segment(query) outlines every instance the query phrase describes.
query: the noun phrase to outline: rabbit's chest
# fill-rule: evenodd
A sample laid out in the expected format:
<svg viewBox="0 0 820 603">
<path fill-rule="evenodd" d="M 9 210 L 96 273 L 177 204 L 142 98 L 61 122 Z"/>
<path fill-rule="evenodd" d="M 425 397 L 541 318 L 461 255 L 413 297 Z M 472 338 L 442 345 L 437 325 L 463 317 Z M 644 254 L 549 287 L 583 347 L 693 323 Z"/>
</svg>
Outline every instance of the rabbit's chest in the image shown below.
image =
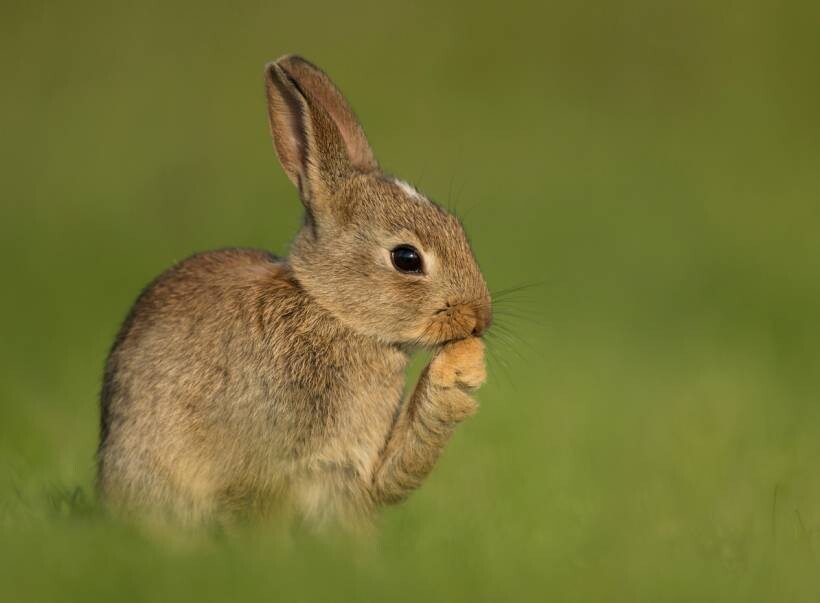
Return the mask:
<svg viewBox="0 0 820 603">
<path fill-rule="evenodd" d="M 386 441 L 401 403 L 404 381 L 403 363 L 399 363 L 391 370 L 370 372 L 371 378 L 341 384 L 330 418 L 319 430 L 313 430 L 309 442 L 285 468 L 288 497 L 304 516 L 319 519 L 323 514 L 344 515 L 354 509 L 366 508 L 368 504 L 363 487 L 371 479 L 373 468 Z"/>
<path fill-rule="evenodd" d="M 346 454 L 356 462 L 367 464 L 381 449 L 392 426 L 394 418 L 401 404 L 404 382 L 404 371 L 393 374 L 383 374 L 378 382 L 361 383 L 339 409 L 336 419 L 328 431 L 328 443 Z"/>
<path fill-rule="evenodd" d="M 318 427 L 307 455 L 309 461 L 314 458 L 331 461 L 354 469 L 359 473 L 367 470 L 383 447 L 401 402 L 404 385 L 404 358 L 389 359 L 379 358 L 361 365 L 368 368 L 341 383 L 334 393 L 335 399 L 326 402 L 330 408 L 325 421 Z"/>
</svg>

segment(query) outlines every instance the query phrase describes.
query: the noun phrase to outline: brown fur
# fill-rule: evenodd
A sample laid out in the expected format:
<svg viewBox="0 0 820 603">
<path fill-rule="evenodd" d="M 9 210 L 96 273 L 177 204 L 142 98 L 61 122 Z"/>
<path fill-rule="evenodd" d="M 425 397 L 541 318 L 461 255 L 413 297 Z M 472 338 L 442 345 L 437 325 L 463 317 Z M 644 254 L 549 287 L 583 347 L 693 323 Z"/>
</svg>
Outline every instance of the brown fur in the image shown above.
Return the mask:
<svg viewBox="0 0 820 603">
<path fill-rule="evenodd" d="M 380 171 L 363 131 L 340 92 L 319 69 L 299 57 L 287 56 L 268 66 L 266 73 L 270 125 L 276 151 L 289 178 L 298 186 L 307 218 L 286 259 L 280 260 L 263 251 L 231 249 L 195 255 L 162 274 L 141 294 L 121 329 L 107 362 L 102 395 L 102 424 L 99 454 L 99 488 L 107 501 L 120 509 L 169 515 L 183 521 L 290 510 L 316 524 L 331 519 L 354 525 L 367 524 L 378 505 L 403 500 L 429 473 L 457 424 L 476 410 L 469 393 L 484 381 L 482 334 L 491 320 L 489 294 L 458 219 Z M 409 353 L 419 345 L 438 350 L 406 404 L 400 403 Z M 390 250 L 400 243 L 419 248 L 425 260 L 425 275 L 400 274 L 390 263 Z"/>
</svg>

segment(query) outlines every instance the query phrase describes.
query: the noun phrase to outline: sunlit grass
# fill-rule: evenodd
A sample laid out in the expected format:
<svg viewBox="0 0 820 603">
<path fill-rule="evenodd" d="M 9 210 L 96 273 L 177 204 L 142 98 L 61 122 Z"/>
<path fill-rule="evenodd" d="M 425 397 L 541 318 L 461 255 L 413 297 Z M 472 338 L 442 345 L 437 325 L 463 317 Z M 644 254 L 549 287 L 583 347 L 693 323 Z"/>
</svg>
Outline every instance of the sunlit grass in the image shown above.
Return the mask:
<svg viewBox="0 0 820 603">
<path fill-rule="evenodd" d="M 820 403 L 820 172 L 817 7 L 792 3 L 658 5 L 640 2 L 482 6 L 473 3 L 229 5 L 149 2 L 128 8 L 87 2 L 0 8 L 1 153 L 0 249 L 4 262 L 0 324 L 0 601 L 297 600 L 816 601 L 820 595 Z M 299 52 L 328 69 L 351 99 L 383 164 L 462 216 L 495 298 L 496 326 L 487 339 L 490 380 L 480 393 L 481 411 L 461 428 L 427 483 L 405 505 L 385 510 L 376 537 L 365 541 L 291 525 L 251 524 L 194 531 L 136 525 L 109 517 L 93 494 L 101 367 L 119 322 L 143 285 L 165 267 L 195 251 L 226 246 L 258 246 L 283 254 L 301 219 L 297 195 L 276 165 L 263 113 L 262 64 L 286 52 Z"/>
</svg>

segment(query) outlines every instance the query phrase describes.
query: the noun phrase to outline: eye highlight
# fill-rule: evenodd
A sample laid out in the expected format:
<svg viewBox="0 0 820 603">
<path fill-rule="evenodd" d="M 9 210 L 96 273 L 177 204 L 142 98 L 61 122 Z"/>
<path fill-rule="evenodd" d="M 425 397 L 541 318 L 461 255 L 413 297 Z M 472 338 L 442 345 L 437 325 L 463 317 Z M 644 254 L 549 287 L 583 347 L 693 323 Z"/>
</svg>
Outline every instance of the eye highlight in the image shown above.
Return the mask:
<svg viewBox="0 0 820 603">
<path fill-rule="evenodd" d="M 421 254 L 417 249 L 409 245 L 400 245 L 391 250 L 391 260 L 394 266 L 399 272 L 413 274 L 421 274 L 423 271 L 423 263 Z"/>
</svg>

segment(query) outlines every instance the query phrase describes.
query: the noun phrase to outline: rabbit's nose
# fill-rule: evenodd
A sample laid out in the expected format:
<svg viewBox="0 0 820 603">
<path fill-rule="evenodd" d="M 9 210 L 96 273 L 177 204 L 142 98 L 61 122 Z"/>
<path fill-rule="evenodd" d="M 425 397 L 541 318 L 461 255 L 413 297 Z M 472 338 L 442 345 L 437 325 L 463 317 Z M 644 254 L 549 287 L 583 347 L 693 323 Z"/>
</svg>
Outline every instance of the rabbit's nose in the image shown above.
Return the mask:
<svg viewBox="0 0 820 603">
<path fill-rule="evenodd" d="M 485 333 L 492 323 L 492 315 L 488 306 L 482 305 L 474 309 L 475 319 L 475 323 L 471 334 L 476 337 L 480 337 Z"/>
</svg>

